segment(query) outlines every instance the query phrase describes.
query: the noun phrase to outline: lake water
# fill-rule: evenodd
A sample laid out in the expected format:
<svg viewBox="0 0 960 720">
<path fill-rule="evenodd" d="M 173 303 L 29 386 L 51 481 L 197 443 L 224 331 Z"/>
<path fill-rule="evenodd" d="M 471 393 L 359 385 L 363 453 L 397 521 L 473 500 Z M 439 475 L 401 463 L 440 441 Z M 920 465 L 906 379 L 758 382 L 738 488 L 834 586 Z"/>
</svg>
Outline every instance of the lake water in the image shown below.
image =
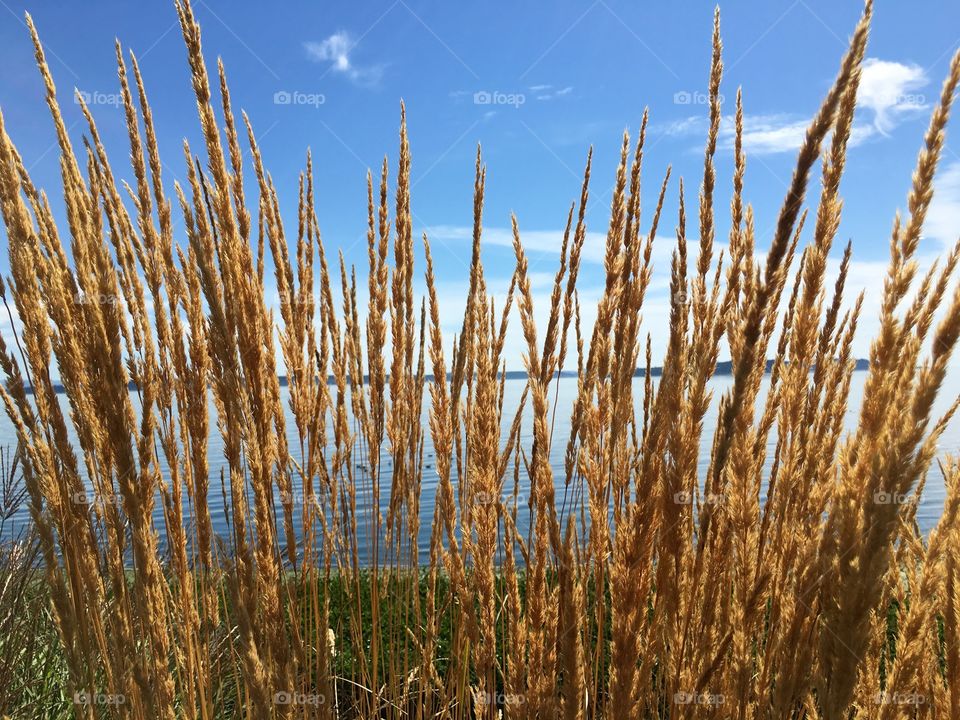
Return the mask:
<svg viewBox="0 0 960 720">
<path fill-rule="evenodd" d="M 550 460 L 554 470 L 558 508 L 564 497 L 563 458 L 569 433 L 569 417 L 577 389 L 576 378 L 563 378 L 559 381 L 553 446 Z M 226 536 L 230 533 L 221 493 L 220 472 L 226 472 L 222 441 L 216 433 L 211 402 L 211 435 L 208 447 L 211 480 L 209 501 L 215 533 Z M 426 559 L 438 480 L 432 442 L 427 430 L 421 493 L 419 546 L 422 558 Z M 917 513 L 918 524 L 925 533 L 935 524 L 941 513 L 945 495 L 944 482 L 934 462 Z M 705 420 L 698 470 L 701 484 L 707 469 L 710 448 L 717 419 L 717 400 L 733 385 L 731 376 L 716 376 L 708 383 L 714 397 Z M 363 530 L 371 509 L 371 494 L 360 456 L 354 460 L 357 483 L 357 508 L 361 559 L 367 555 L 370 533 Z M 848 431 L 855 426 L 867 372 L 859 370 L 853 374 L 849 405 L 845 420 Z M 504 435 L 509 427 L 525 385 L 525 380 L 507 380 L 505 390 Z M 935 418 L 943 413 L 960 391 L 960 380 L 950 373 L 936 404 Z M 960 422 L 953 420 L 942 438 L 938 455 L 960 452 Z M 22 531 L 29 523 L 29 516 L 24 505 L 7 522 L 4 534 L 9 537 Z M 527 479 L 522 473 L 517 525 L 523 532 L 528 527 L 529 517 L 526 505 Z M 0 446 L 16 446 L 16 437 L 12 424 L 4 413 L 0 413 Z M 389 494 L 389 459 L 385 452 L 380 506 L 385 515 Z M 529 404 L 521 431 L 521 442 L 528 451 L 533 443 Z M 291 453 L 297 454 L 299 446 L 292 417 L 288 417 L 287 432 Z M 155 525 L 163 540 L 162 506 L 158 501 L 154 514 Z M 768 472 L 777 436 L 772 432 L 768 440 L 767 465 L 764 472 Z M 510 496 L 514 490 L 512 465 L 505 480 L 504 495 Z M 635 378 L 635 399 L 643 396 L 643 378 Z M 184 517 L 190 522 L 190 510 L 184 493 Z M 424 421 L 428 418 L 429 400 L 429 394 L 424 399 Z M 66 414 L 69 409 L 64 395 L 59 395 Z M 302 497 L 301 488 L 295 485 L 294 497 Z M 769 375 L 764 379 L 763 394 L 769 386 Z M 286 408 L 288 389 L 283 388 L 283 400 Z M 169 469 L 163 467 L 164 477 L 169 480 Z M 282 516 L 278 498 L 277 503 L 278 518 Z M 299 517 L 300 508 L 296 506 L 294 514 Z M 552 404 L 554 395 L 554 384 L 550 394 Z"/>
</svg>

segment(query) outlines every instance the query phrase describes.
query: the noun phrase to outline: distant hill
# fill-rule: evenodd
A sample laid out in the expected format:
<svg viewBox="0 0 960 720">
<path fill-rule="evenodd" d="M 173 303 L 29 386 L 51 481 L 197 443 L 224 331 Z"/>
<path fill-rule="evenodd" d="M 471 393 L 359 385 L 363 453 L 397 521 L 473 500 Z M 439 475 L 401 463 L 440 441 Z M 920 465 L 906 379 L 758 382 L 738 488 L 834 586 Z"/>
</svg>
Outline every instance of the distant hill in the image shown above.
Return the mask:
<svg viewBox="0 0 960 720">
<path fill-rule="evenodd" d="M 722 361 L 717 363 L 715 375 L 733 375 L 732 361 Z M 860 358 L 856 360 L 854 370 L 859 371 L 867 370 L 869 367 L 869 360 Z M 766 363 L 765 373 L 770 373 L 774 364 L 774 360 L 768 359 Z M 660 374 L 661 368 L 654 368 L 651 374 L 656 375 Z M 639 370 L 634 374 L 643 376 L 644 370 Z"/>
<path fill-rule="evenodd" d="M 717 365 L 714 376 L 733 376 L 732 361 L 719 361 Z M 506 378 L 510 380 L 517 380 L 526 379 L 527 371 L 506 371 Z M 866 359 L 857 359 L 854 370 L 859 371 L 867 370 L 870 362 Z M 650 370 L 653 377 L 658 377 L 662 375 L 662 367 L 655 367 Z M 569 371 L 563 371 L 560 376 L 566 378 L 573 378 L 577 376 L 577 372 Z M 54 390 L 58 395 L 66 391 L 60 383 L 54 383 Z M 773 359 L 767 359 L 765 373 L 770 373 L 774 363 Z M 634 374 L 635 377 L 643 377 L 645 373 L 645 368 L 637 368 Z M 283 375 L 279 376 L 280 385 L 284 387 L 288 385 L 288 378 Z M 138 390 L 136 384 L 131 381 L 128 386 L 130 391 Z M 332 375 L 328 380 L 328 384 L 334 384 L 334 379 Z M 34 389 L 27 386 L 27 393 L 32 394 Z M 433 380 L 433 375 L 427 375 L 426 380 Z M 364 382 L 368 382 L 368 376 L 364 376 Z"/>
</svg>

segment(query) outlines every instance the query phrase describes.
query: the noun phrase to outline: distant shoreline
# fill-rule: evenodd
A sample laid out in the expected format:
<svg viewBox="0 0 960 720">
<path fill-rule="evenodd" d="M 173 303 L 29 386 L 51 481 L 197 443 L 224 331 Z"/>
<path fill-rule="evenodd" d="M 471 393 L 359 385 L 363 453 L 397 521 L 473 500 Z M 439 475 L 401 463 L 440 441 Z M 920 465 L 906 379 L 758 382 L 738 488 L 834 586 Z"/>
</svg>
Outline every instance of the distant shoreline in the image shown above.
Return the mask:
<svg viewBox="0 0 960 720">
<path fill-rule="evenodd" d="M 732 361 L 720 361 L 717 366 L 713 376 L 733 376 Z M 508 380 L 527 379 L 527 371 L 521 370 L 519 371 L 506 371 L 505 375 Z M 861 358 L 856 360 L 854 370 L 859 371 L 868 370 L 870 361 Z M 578 374 L 573 371 L 563 371 L 558 376 L 562 378 L 575 378 Z M 59 383 L 53 384 L 55 394 L 65 394 L 65 387 Z M 660 377 L 662 373 L 662 367 L 653 367 L 650 372 L 652 377 Z M 769 358 L 766 362 L 765 374 L 769 374 L 775 361 Z M 279 379 L 281 387 L 288 387 L 288 377 L 280 374 Z M 644 377 L 646 372 L 645 368 L 637 368 L 633 377 Z M 138 389 L 137 385 L 132 381 L 127 385 L 130 392 Z M 26 386 L 26 394 L 33 394 L 35 389 L 31 386 Z M 335 378 L 330 376 L 327 382 L 328 386 L 335 384 Z M 424 376 L 426 381 L 433 381 L 433 374 Z M 364 385 L 368 382 L 369 376 L 364 375 Z"/>
</svg>

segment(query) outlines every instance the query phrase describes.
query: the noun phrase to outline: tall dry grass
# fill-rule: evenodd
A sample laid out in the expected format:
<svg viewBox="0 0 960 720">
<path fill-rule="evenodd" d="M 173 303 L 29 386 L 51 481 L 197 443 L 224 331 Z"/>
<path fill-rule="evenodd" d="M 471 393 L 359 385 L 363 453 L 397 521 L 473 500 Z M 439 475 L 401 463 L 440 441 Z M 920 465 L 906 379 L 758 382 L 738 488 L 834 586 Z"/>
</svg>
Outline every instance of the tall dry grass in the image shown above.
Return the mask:
<svg viewBox="0 0 960 720">
<path fill-rule="evenodd" d="M 190 0 L 177 2 L 205 147 L 182 147 L 188 182 L 168 188 L 144 80 L 133 55 L 115 48 L 135 184 L 118 183 L 89 108 L 83 148 L 74 149 L 38 36 L 27 17 L 59 144 L 67 227 L 58 224 L 45 192 L 34 185 L 0 119 L 0 203 L 9 246 L 10 278 L 2 293 L 20 331 L 2 340 L 3 402 L 21 443 L 26 490 L 67 678 L 61 707 L 78 718 L 624 718 L 960 718 L 960 464 L 940 459 L 948 494 L 940 523 L 925 539 L 915 523 L 916 504 L 947 420 L 931 413 L 960 332 L 960 290 L 953 289 L 960 244 L 922 278 L 915 259 L 960 72 L 960 53 L 954 57 L 918 158 L 905 214 L 894 219 L 880 321 L 856 429 L 843 432 L 854 362 L 851 350 L 863 300 L 845 298 L 850 245 L 833 288 L 825 279 L 842 212 L 841 185 L 873 7 L 868 1 L 831 88 L 809 125 L 772 237 L 758 237 L 744 192 L 743 101 L 738 91 L 728 252 L 719 254 L 715 170 L 723 70 L 719 18 L 715 17 L 708 131 L 696 211 L 689 219 L 684 184 L 665 176 L 650 220 L 641 218 L 640 196 L 647 114 L 635 140 L 624 134 L 606 236 L 605 283 L 592 328 L 582 324 L 578 285 L 593 157 L 588 154 L 581 195 L 569 210 L 545 328 L 538 326 L 520 220 L 513 218 L 515 269 L 506 299 L 496 308 L 481 263 L 485 168 L 477 152 L 472 255 L 462 323 L 451 351 L 445 344 L 429 238 L 422 237 L 427 267 L 415 268 L 408 134 L 402 112 L 399 160 L 367 178 L 367 306 L 361 306 L 356 269 L 327 259 L 315 210 L 312 158 L 300 176 L 298 217 L 286 220 L 248 119 L 233 112 L 223 63 L 211 79 Z M 649 331 L 641 319 L 666 194 L 680 192 L 670 279 L 671 313 L 661 379 L 653 384 Z M 505 337 L 510 322 L 521 323 L 528 380 L 520 408 L 505 405 Z M 418 546 L 427 433 L 439 477 L 425 565 Z M 575 368 L 579 379 L 567 437 L 553 434 L 560 372 Z M 725 352 L 733 360 L 733 389 L 715 400 L 709 381 Z M 226 472 L 212 476 L 207 448 L 213 432 L 222 437 Z M 519 483 L 529 481 L 530 527 L 518 523 Z M 709 467 L 697 473 L 703 433 L 713 433 Z M 289 380 L 289 408 L 282 401 L 277 349 Z M 273 272 L 280 306 L 267 303 L 265 273 Z M 211 516 L 223 505 L 229 532 L 217 536 Z M 562 468 L 550 464 L 553 443 L 566 443 Z M 704 428 L 710 402 L 720 403 L 716 428 Z M 820 197 L 807 200 L 819 158 Z M 425 273 L 426 297 L 413 293 L 418 273 Z M 768 357 L 773 359 L 768 389 L 760 393 Z M 183 218 L 184 237 L 174 237 L 174 212 Z"/>
</svg>

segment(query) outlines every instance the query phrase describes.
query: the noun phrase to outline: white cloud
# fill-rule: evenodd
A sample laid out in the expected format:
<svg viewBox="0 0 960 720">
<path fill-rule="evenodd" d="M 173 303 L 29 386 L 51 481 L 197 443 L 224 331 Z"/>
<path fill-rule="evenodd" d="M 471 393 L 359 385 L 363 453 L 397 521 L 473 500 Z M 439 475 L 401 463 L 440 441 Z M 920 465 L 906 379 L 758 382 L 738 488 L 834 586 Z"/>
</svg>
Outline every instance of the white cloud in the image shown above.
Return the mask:
<svg viewBox="0 0 960 720">
<path fill-rule="evenodd" d="M 928 108 L 925 96 L 917 92 L 930 82 L 922 68 L 916 65 L 870 58 L 864 61 L 858 95 L 858 117 L 852 129 L 849 145 L 855 147 L 877 136 L 887 136 L 900 124 Z M 801 147 L 810 120 L 795 113 L 744 115 L 744 147 L 747 153 L 762 155 L 797 151 Z M 657 132 L 674 137 L 701 135 L 705 137 L 709 125 L 705 109 L 703 114 L 679 119 L 655 128 Z M 732 149 L 734 141 L 734 121 L 732 113 L 722 117 L 720 135 L 720 148 Z"/>
<path fill-rule="evenodd" d="M 922 68 L 917 65 L 881 60 L 877 58 L 867 58 L 863 64 L 860 85 L 858 91 L 858 106 L 873 112 L 873 127 L 878 132 L 885 135 L 895 128 L 902 120 L 926 108 L 925 96 L 916 92 L 928 84 L 929 80 Z"/>
<path fill-rule="evenodd" d="M 343 72 L 349 70 L 350 64 L 348 53 L 352 48 L 352 43 L 348 34 L 342 31 L 332 35 L 321 42 L 305 42 L 305 47 L 312 58 L 319 61 L 332 61 L 336 70 Z"/>
<path fill-rule="evenodd" d="M 383 66 L 377 65 L 361 67 L 352 62 L 350 54 L 357 44 L 346 31 L 340 31 L 319 42 L 315 41 L 304 42 L 303 46 L 309 58 L 317 62 L 330 63 L 329 69 L 344 75 L 357 84 L 370 86 L 378 83 L 382 75 Z"/>
<path fill-rule="evenodd" d="M 791 119 L 784 115 L 745 116 L 744 121 L 743 143 L 746 153 L 767 154 L 796 151 L 802 144 L 808 124 L 806 120 Z M 733 147 L 735 133 L 733 119 L 727 116 L 721 127 L 722 145 Z"/>
<path fill-rule="evenodd" d="M 853 349 L 855 357 L 868 357 L 871 340 L 878 334 L 882 294 L 877 291 L 877 280 L 886 276 L 889 260 L 885 255 L 861 259 L 867 246 L 854 244 L 854 256 L 849 268 L 844 296 L 844 309 L 852 308 L 857 294 L 864 291 L 864 302 Z M 655 366 L 665 351 L 664 330 L 669 326 L 669 267 L 676 240 L 671 236 L 658 236 L 653 243 L 653 276 L 643 308 L 643 333 L 652 333 Z M 960 159 L 943 167 L 937 176 L 935 196 L 927 216 L 924 236 L 946 245 L 952 245 L 960 235 Z M 521 241 L 528 255 L 538 323 L 544 323 L 555 266 L 551 261 L 556 259 L 562 242 L 562 230 L 526 230 L 520 226 Z M 584 312 L 584 330 L 587 336 L 595 316 L 595 304 L 602 293 L 602 275 L 596 275 L 605 253 L 606 233 L 593 231 L 588 233 L 584 244 L 583 261 L 592 265 L 581 273 L 581 307 Z M 462 314 L 464 289 L 462 280 L 441 281 L 437 282 L 445 334 L 458 330 Z M 447 225 L 424 228 L 435 247 L 441 244 L 468 263 L 472 227 Z M 510 369 L 519 368 L 524 342 L 518 325 L 512 317 L 505 351 Z M 483 229 L 483 248 L 512 248 L 512 231 L 507 227 L 488 226 Z M 489 291 L 497 297 L 499 308 L 509 279 L 510 266 L 489 277 Z M 828 260 L 824 286 L 832 293 L 840 268 L 840 252 L 834 252 Z M 918 270 L 922 275 L 942 250 L 932 247 L 917 255 Z M 691 252 L 690 267 L 695 265 L 696 237 L 687 237 Z M 726 246 L 720 232 L 714 247 L 714 259 Z M 758 247 L 757 260 L 762 266 L 766 261 L 764 249 Z M 799 256 L 794 258 L 792 271 L 796 272 Z M 727 350 L 722 348 L 721 359 L 729 358 Z M 487 262 L 488 273 L 494 266 Z"/>
</svg>

